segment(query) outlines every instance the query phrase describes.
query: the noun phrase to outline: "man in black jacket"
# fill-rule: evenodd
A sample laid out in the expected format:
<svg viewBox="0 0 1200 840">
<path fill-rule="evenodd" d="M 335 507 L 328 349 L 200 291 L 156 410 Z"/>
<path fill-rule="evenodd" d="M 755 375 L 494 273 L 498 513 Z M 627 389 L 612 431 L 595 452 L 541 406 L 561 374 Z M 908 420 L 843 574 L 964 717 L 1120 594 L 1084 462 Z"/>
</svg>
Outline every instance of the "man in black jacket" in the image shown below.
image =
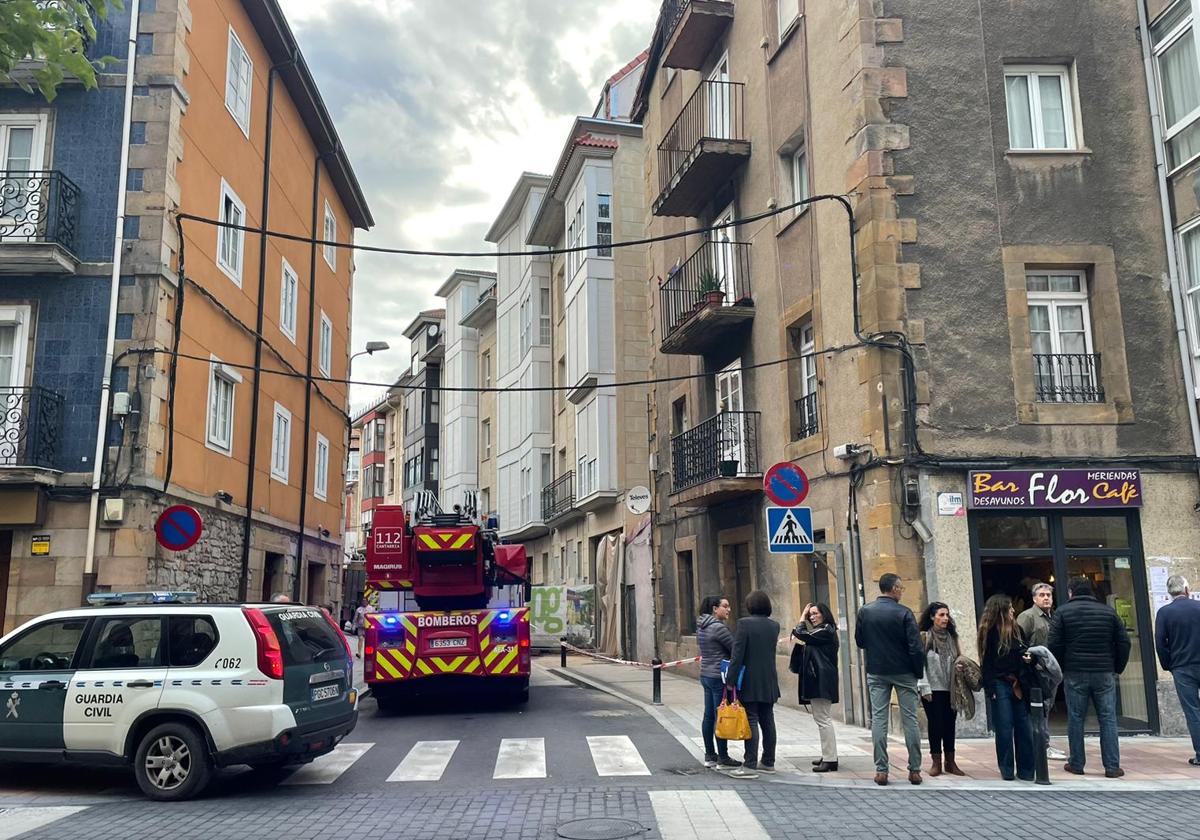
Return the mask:
<svg viewBox="0 0 1200 840">
<path fill-rule="evenodd" d="M 855 629 L 855 641 L 858 647 L 866 651 L 867 682 L 871 700 L 873 747 L 876 769 L 875 782 L 880 785 L 888 784 L 889 762 L 887 748 L 891 695 L 894 688 L 900 709 L 908 755 L 909 782 L 916 785 L 921 783 L 921 764 L 920 735 L 916 712 L 918 700 L 917 682 L 924 674 L 925 654 L 921 644 L 916 621 L 912 611 L 899 603 L 904 588 L 898 575 L 886 573 L 879 580 L 880 595 L 875 602 L 866 605 L 859 611 Z"/>
<path fill-rule="evenodd" d="M 1200 601 L 1192 600 L 1188 580 L 1180 575 L 1171 575 L 1167 581 L 1167 591 L 1172 601 L 1159 609 L 1155 621 L 1155 633 L 1156 649 L 1162 668 L 1172 674 L 1195 754 L 1187 763 L 1200 768 Z"/>
<path fill-rule="evenodd" d="M 1069 601 L 1054 613 L 1051 623 L 1048 646 L 1062 667 L 1068 715 L 1069 759 L 1064 769 L 1069 773 L 1083 775 L 1085 763 L 1083 732 L 1089 701 L 1095 705 L 1100 728 L 1101 755 L 1106 777 L 1117 778 L 1125 775 L 1120 765 L 1116 701 L 1116 675 L 1122 673 L 1128 662 L 1131 647 L 1126 628 L 1114 609 L 1096 598 L 1091 580 L 1079 576 L 1068 584 Z"/>
</svg>

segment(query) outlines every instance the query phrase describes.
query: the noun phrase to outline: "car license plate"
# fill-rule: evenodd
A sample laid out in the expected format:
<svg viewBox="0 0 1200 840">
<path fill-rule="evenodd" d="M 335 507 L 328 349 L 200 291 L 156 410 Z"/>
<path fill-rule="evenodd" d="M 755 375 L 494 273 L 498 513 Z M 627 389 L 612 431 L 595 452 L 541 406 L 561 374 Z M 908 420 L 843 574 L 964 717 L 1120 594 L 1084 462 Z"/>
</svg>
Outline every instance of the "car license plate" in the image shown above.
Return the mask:
<svg viewBox="0 0 1200 840">
<path fill-rule="evenodd" d="M 312 701 L 316 702 L 330 699 L 334 699 L 340 696 L 341 692 L 341 687 L 337 684 L 312 688 Z"/>
<path fill-rule="evenodd" d="M 438 638 L 430 640 L 429 645 L 430 648 L 468 648 L 468 639 L 460 637 L 458 638 Z"/>
</svg>

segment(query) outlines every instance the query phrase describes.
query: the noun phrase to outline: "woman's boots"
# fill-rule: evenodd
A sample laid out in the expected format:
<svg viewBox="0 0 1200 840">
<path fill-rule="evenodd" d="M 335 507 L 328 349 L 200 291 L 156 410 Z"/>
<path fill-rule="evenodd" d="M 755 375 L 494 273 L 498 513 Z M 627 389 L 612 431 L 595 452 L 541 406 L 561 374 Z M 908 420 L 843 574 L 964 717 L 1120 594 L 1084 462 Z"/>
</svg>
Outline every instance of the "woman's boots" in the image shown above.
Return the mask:
<svg viewBox="0 0 1200 840">
<path fill-rule="evenodd" d="M 943 771 L 942 760 L 942 756 L 939 754 L 931 754 L 932 762 L 932 766 L 929 772 L 929 777 L 936 777 L 942 775 Z"/>
<path fill-rule="evenodd" d="M 945 772 L 957 776 L 964 776 L 966 775 L 957 765 L 955 761 L 955 752 L 947 750 L 945 754 Z"/>
</svg>

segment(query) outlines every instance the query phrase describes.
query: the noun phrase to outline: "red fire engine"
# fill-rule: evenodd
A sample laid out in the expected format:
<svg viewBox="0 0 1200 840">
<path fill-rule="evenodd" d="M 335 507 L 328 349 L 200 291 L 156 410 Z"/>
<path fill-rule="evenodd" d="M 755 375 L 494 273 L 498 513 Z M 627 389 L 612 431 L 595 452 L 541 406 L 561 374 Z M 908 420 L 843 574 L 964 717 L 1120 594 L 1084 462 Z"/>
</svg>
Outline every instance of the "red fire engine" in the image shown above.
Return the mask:
<svg viewBox="0 0 1200 840">
<path fill-rule="evenodd" d="M 365 619 L 364 676 L 382 711 L 397 709 L 406 695 L 430 687 L 494 688 L 519 703 L 528 700 L 530 665 L 530 634 L 527 581 L 528 562 L 523 545 L 500 545 L 493 530 L 479 527 L 471 493 L 465 506 L 444 514 L 431 494 L 420 494 L 411 520 L 401 506 L 376 507 L 367 546 L 367 597 L 372 609 Z"/>
</svg>

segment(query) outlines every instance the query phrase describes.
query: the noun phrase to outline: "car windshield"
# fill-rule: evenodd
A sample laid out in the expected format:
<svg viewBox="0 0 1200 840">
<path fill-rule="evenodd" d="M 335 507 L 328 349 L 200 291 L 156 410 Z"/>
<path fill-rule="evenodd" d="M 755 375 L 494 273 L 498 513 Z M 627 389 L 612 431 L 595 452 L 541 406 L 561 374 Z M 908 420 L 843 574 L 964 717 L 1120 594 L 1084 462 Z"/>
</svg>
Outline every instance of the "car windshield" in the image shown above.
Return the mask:
<svg viewBox="0 0 1200 840">
<path fill-rule="evenodd" d="M 84 630 L 87 625 L 87 619 L 68 619 L 44 623 L 30 630 L 11 642 L 0 651 L 0 671 L 64 670 L 70 667 Z"/>
<path fill-rule="evenodd" d="M 322 612 L 316 608 L 300 607 L 290 607 L 283 610 L 268 613 L 268 620 L 279 638 L 285 665 L 300 665 L 330 661 L 348 656 L 345 644 Z"/>
</svg>

